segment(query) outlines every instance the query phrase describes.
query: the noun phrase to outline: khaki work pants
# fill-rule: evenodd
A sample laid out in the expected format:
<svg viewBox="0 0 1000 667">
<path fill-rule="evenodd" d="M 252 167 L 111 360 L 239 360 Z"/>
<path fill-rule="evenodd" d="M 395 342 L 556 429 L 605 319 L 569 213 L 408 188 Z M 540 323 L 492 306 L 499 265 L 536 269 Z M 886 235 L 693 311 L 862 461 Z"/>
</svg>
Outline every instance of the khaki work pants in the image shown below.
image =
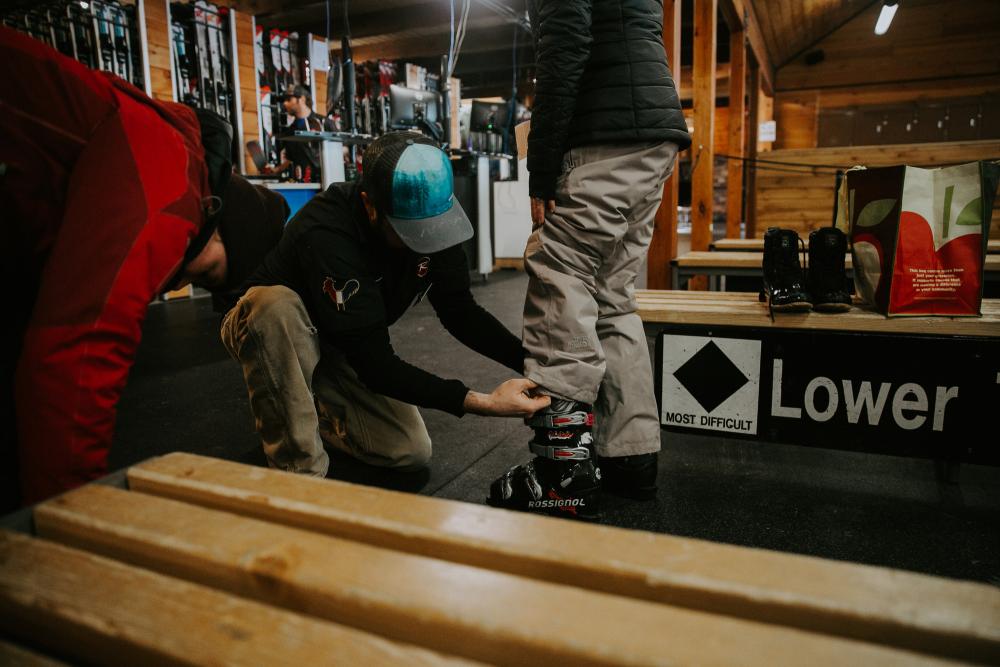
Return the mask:
<svg viewBox="0 0 1000 667">
<path fill-rule="evenodd" d="M 341 354 L 328 351 L 321 356 L 318 334 L 298 294 L 284 286 L 251 287 L 222 321 L 221 335 L 224 345 L 243 368 L 251 409 L 270 466 L 280 469 L 325 477 L 330 463 L 323 444 L 372 465 L 410 471 L 427 465 L 431 455 L 431 441 L 417 408 L 373 392 L 363 385 Z"/>
<path fill-rule="evenodd" d="M 556 208 L 529 237 L 524 257 L 529 280 L 524 313 L 523 343 L 527 351 L 525 375 L 553 394 L 595 405 L 595 446 L 600 456 L 622 456 L 650 453 L 660 450 L 660 429 L 653 387 L 651 366 L 642 322 L 635 311 L 634 285 L 652 235 L 654 217 L 662 197 L 663 185 L 674 166 L 678 147 L 673 142 L 606 144 L 574 148 L 566 153 L 556 193 Z"/>
</svg>

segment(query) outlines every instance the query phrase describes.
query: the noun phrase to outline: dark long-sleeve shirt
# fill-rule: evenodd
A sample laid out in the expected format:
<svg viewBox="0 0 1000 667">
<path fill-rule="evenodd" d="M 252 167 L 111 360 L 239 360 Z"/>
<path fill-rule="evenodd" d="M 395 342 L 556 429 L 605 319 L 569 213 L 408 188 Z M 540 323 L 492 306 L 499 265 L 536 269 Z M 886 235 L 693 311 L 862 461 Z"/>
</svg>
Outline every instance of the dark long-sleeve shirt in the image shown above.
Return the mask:
<svg viewBox="0 0 1000 667">
<path fill-rule="evenodd" d="M 356 184 L 336 184 L 309 202 L 290 222 L 277 248 L 268 256 L 246 286 L 282 284 L 298 292 L 320 333 L 321 346 L 339 349 L 364 384 L 373 391 L 412 404 L 462 415 L 468 387 L 458 379 L 445 379 L 405 362 L 394 352 L 387 328 L 425 294 L 447 331 L 464 345 L 520 373 L 524 363 L 520 341 L 475 301 L 470 290 L 469 268 L 463 249 L 459 245 L 427 256 L 405 250 L 397 251 L 388 248 L 369 223 Z"/>
</svg>

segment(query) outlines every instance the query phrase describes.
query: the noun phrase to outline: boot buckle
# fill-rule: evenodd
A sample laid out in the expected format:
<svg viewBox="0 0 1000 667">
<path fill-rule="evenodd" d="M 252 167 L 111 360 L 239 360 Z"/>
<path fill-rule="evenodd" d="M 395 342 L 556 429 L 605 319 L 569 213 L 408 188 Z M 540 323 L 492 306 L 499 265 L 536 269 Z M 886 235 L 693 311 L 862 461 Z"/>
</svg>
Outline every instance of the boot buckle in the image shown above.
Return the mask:
<svg viewBox="0 0 1000 667">
<path fill-rule="evenodd" d="M 527 419 L 526 422 L 528 426 L 539 426 L 551 429 L 560 428 L 568 426 L 588 426 L 592 427 L 594 424 L 594 417 L 593 413 L 580 411 L 563 414 L 549 414 L 537 415 Z"/>
<path fill-rule="evenodd" d="M 588 448 L 583 446 L 570 448 L 566 447 L 559 447 L 543 445 L 533 442 L 529 442 L 529 448 L 532 453 L 553 460 L 588 460 L 590 457 L 590 452 Z"/>
</svg>

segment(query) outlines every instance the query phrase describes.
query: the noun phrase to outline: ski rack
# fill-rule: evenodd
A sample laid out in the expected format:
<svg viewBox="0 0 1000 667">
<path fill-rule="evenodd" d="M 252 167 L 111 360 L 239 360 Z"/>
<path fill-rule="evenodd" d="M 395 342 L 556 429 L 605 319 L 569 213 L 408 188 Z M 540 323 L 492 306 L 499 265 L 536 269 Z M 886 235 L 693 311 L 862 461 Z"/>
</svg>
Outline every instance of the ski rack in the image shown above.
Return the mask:
<svg viewBox="0 0 1000 667">
<path fill-rule="evenodd" d="M 236 113 L 234 106 L 234 79 L 232 69 L 232 48 L 228 28 L 229 14 L 227 9 L 218 7 L 203 0 L 193 2 L 174 2 L 170 4 L 170 16 L 171 38 L 173 43 L 172 62 L 178 93 L 178 101 L 215 112 L 230 122 L 234 121 Z"/>
<path fill-rule="evenodd" d="M 6 10 L 0 18 L 2 24 L 37 39 L 88 67 L 110 72 L 140 88 L 144 89 L 143 68 L 136 7 L 133 3 L 124 5 L 114 0 L 64 1 L 52 2 L 29 8 L 13 8 Z"/>
</svg>

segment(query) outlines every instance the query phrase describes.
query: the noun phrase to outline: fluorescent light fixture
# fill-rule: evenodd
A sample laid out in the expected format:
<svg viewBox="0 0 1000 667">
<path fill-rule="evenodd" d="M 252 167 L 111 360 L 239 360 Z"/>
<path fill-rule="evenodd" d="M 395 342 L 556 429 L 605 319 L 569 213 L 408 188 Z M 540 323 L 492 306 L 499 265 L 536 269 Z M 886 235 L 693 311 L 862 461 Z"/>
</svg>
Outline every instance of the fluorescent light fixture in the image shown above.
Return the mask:
<svg viewBox="0 0 1000 667">
<path fill-rule="evenodd" d="M 886 34 L 889 28 L 895 14 L 898 8 L 898 0 L 886 0 L 883 4 L 881 11 L 874 30 L 875 34 L 880 36 Z"/>
</svg>

